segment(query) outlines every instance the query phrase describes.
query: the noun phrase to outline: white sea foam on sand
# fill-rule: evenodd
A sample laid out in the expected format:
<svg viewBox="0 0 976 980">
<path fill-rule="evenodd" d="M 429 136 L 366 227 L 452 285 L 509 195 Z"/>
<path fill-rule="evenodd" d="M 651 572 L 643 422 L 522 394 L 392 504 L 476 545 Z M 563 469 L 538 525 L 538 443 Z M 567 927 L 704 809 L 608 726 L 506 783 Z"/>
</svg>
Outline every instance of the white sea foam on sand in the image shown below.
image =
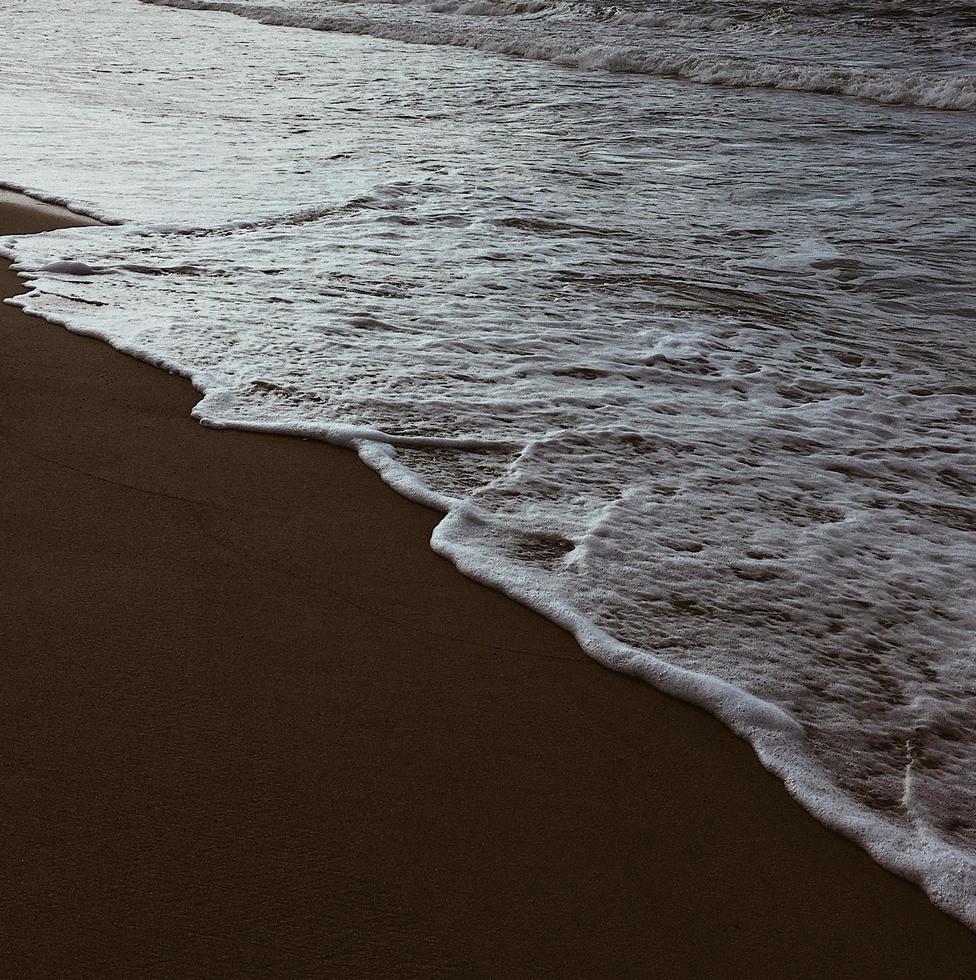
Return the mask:
<svg viewBox="0 0 976 980">
<path fill-rule="evenodd" d="M 0 242 L 32 282 L 26 308 L 190 377 L 205 395 L 195 412 L 207 424 L 300 433 L 351 445 L 393 485 L 446 511 L 432 544 L 470 574 L 506 590 L 573 629 L 592 656 L 711 709 L 744 736 L 808 809 L 862 843 L 884 864 L 921 882 L 938 904 L 976 925 L 976 660 L 976 443 L 972 279 L 976 201 L 972 114 L 886 106 L 827 95 L 716 86 L 522 61 L 478 51 L 277 28 L 238 17 L 110 0 L 13 0 L 0 14 L 0 89 L 8 138 L 0 148 L 0 180 L 120 223 Z M 539 6 L 503 17 L 579 19 L 574 7 L 548 14 Z M 476 16 L 404 4 L 413 19 Z M 917 59 L 927 73 L 958 72 L 924 51 Z M 609 14 L 623 30 L 639 11 Z"/>
</svg>

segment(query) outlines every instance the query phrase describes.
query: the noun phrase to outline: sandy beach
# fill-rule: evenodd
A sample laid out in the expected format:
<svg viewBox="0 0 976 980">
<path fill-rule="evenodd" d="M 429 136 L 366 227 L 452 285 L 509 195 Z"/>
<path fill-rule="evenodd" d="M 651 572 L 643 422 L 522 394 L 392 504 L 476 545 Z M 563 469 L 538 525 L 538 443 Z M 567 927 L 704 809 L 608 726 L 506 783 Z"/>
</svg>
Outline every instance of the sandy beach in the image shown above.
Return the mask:
<svg viewBox="0 0 976 980">
<path fill-rule="evenodd" d="M 0 975 L 7 977 L 689 977 L 971 977 L 976 974 L 976 936 L 933 907 L 917 887 L 890 874 L 803 811 L 741 742 L 708 715 L 593 664 L 566 633 L 519 605 L 464 578 L 427 546 L 438 515 L 396 496 L 350 452 L 296 439 L 207 430 L 189 417 L 197 394 L 187 382 L 5 305 L 0 306 L 0 553 L 2 740 L 0 763 Z M 0 233 L 27 233 L 72 222 L 71 215 L 5 195 L 0 204 Z M 4 265 L 0 286 L 7 297 L 23 287 Z"/>
</svg>

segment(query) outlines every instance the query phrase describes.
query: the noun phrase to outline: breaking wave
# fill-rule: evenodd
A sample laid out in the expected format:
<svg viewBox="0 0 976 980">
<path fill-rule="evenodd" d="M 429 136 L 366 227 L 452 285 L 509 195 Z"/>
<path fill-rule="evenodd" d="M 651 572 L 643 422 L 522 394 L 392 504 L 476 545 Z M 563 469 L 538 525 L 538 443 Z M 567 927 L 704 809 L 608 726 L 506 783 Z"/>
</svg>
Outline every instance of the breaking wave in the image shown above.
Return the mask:
<svg viewBox="0 0 976 980">
<path fill-rule="evenodd" d="M 370 36 L 409 43 L 457 46 L 588 70 L 639 74 L 726 87 L 780 90 L 852 97 L 884 104 L 962 111 L 976 111 L 976 73 L 920 71 L 880 67 L 865 68 L 762 58 L 654 45 L 653 39 L 639 39 L 642 43 L 629 43 L 625 32 L 605 43 L 601 38 L 612 31 L 607 20 L 594 24 L 567 16 L 568 5 L 553 6 L 537 0 L 504 4 L 483 0 L 442 0 L 418 12 L 404 4 L 376 12 L 377 4 L 363 5 L 363 12 L 349 12 L 349 3 L 294 7 L 211 0 L 141 0 L 147 4 L 193 10 L 227 12 L 267 25 Z M 728 18 L 645 12 L 609 12 L 607 16 L 617 27 L 670 28 L 716 30 L 734 23 Z M 550 23 L 523 18 L 544 12 L 556 19 L 561 29 L 552 31 Z M 474 29 L 467 21 L 474 14 L 491 23 Z M 517 27 L 508 21 L 519 18 Z"/>
</svg>

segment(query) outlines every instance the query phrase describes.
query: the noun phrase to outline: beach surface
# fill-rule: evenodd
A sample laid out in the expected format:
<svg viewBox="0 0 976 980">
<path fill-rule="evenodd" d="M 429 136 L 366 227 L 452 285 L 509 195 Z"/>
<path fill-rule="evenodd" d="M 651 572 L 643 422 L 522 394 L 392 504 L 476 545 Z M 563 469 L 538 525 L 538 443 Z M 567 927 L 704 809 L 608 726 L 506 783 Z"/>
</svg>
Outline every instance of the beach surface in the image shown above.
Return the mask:
<svg viewBox="0 0 976 980">
<path fill-rule="evenodd" d="M 710 716 L 587 660 L 569 635 L 523 607 L 466 579 L 427 547 L 438 514 L 400 498 L 350 452 L 298 439 L 205 429 L 189 417 L 198 395 L 186 381 L 3 305 L 0 309 L 0 557 L 2 740 L 0 763 L 0 976 L 29 977 L 966 977 L 976 976 L 976 936 L 932 906 L 918 888 L 888 873 L 802 810 L 741 742 Z M 0 200 L 0 233 L 30 233 L 81 219 L 4 194 Z M 7 297 L 23 286 L 4 265 L 0 286 Z"/>
</svg>

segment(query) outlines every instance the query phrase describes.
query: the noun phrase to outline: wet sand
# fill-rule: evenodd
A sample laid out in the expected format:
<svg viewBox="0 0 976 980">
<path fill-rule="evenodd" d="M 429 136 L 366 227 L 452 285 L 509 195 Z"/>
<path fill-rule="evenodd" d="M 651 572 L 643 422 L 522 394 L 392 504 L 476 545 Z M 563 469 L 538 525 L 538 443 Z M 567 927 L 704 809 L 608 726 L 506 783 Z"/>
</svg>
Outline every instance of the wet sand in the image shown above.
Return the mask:
<svg viewBox="0 0 976 980">
<path fill-rule="evenodd" d="M 976 977 L 976 936 L 934 908 L 917 888 L 877 867 L 861 850 L 815 823 L 757 763 L 750 749 L 706 714 L 597 666 L 558 628 L 499 594 L 468 581 L 427 547 L 437 514 L 397 497 L 350 452 L 295 439 L 203 429 L 189 417 L 197 396 L 189 383 L 5 306 L 0 307 L 0 834 L 0 976 L 11 977 L 617 978 Z M 0 197 L 0 233 L 28 232 L 69 222 L 65 213 L 23 205 Z M 0 291 L 9 296 L 21 286 L 4 265 Z"/>
</svg>

